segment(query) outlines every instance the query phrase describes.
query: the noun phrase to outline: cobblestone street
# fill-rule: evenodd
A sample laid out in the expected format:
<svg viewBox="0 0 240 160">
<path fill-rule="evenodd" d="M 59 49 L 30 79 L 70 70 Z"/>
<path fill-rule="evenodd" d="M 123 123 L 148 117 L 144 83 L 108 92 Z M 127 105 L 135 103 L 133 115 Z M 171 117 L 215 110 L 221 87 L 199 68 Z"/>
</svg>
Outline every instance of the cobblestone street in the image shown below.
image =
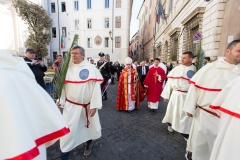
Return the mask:
<svg viewBox="0 0 240 160">
<path fill-rule="evenodd" d="M 166 108 L 166 104 L 161 100 L 159 108 L 156 114 L 148 109 L 146 100 L 141 103 L 141 108 L 130 113 L 123 111 L 118 111 L 115 109 L 115 105 L 117 89 L 117 83 L 110 86 L 108 90 L 108 100 L 103 102 L 103 108 L 99 112 L 102 129 L 102 137 L 99 139 L 94 141 L 94 146 L 91 155 L 87 157 L 83 157 L 84 144 L 81 145 L 74 149 L 71 153 L 69 160 L 80 160 L 84 159 L 93 160 L 184 160 L 185 149 L 186 147 L 186 142 L 180 134 L 176 132 L 170 133 L 167 130 L 167 124 L 162 124 L 162 120 L 165 114 Z M 59 143 L 57 143 L 49 148 L 48 149 L 48 160 L 60 160 L 59 158 L 60 154 Z"/>
</svg>

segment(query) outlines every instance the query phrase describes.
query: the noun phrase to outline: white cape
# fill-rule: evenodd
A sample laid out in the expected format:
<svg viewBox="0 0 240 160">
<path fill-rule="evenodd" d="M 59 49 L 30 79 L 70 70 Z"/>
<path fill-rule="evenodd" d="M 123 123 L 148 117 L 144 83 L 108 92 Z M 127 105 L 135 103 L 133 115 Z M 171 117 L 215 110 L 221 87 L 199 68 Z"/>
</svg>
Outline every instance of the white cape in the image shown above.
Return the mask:
<svg viewBox="0 0 240 160">
<path fill-rule="evenodd" d="M 220 115 L 220 119 L 218 128 L 217 135 L 212 151 L 210 160 L 235 160 L 239 159 L 239 151 L 240 145 L 239 140 L 240 142 L 240 126 L 239 128 L 240 122 L 240 105 L 239 101 L 240 81 L 240 76 L 229 83 L 219 94 L 210 107 L 210 108 L 215 109 L 218 114 Z"/>
<path fill-rule="evenodd" d="M 192 118 L 187 116 L 183 110 L 185 98 L 186 98 L 187 92 L 190 85 L 189 82 L 195 72 L 195 68 L 193 65 L 189 66 L 180 65 L 176 67 L 167 75 L 168 80 L 161 95 L 164 99 L 168 99 L 169 100 L 166 113 L 162 123 L 167 123 L 167 122 L 172 124 L 172 128 L 176 131 L 180 133 L 189 134 L 192 122 Z"/>
<path fill-rule="evenodd" d="M 15 58 L 9 53 L 0 51 L 0 101 L 1 105 L 0 120 L 0 126 L 1 130 L 0 139 L 0 159 L 6 159 L 17 160 L 21 159 L 28 160 L 37 159 L 42 160 L 46 160 L 46 147 L 50 145 L 60 137 L 68 133 L 69 131 L 59 110 L 47 92 L 40 87 L 37 83 L 32 72 L 22 58 Z"/>
</svg>

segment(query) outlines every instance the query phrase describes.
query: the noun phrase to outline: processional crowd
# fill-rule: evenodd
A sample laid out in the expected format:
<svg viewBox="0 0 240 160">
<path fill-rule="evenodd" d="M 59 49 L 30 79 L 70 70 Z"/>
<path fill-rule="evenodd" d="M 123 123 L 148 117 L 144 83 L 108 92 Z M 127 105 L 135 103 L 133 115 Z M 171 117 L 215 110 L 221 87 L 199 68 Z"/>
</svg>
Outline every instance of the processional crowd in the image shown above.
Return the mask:
<svg viewBox="0 0 240 160">
<path fill-rule="evenodd" d="M 35 59 L 35 51 L 27 48 L 25 59 L 17 58 L 6 52 L 0 53 L 0 100 L 1 104 L 0 121 L 1 130 L 0 159 L 17 160 L 42 160 L 47 159 L 46 148 L 60 139 L 61 159 L 67 160 L 72 150 L 80 144 L 85 143 L 84 156 L 90 155 L 95 140 L 101 137 L 101 127 L 98 110 L 102 108 L 102 101 L 107 100 L 107 89 L 109 84 L 113 83 L 113 74 L 110 69 L 112 65 L 104 58 L 106 54 L 99 52 L 100 61 L 95 65 L 84 59 L 85 55 L 85 49 L 79 46 L 73 46 L 70 53 L 71 59 L 68 66 L 61 95 L 55 103 L 45 90 L 43 78 L 46 67 L 41 59 Z M 228 159 L 235 160 L 239 159 L 238 152 L 240 136 L 240 130 L 239 126 L 240 120 L 240 104 L 238 99 L 240 87 L 240 70 L 239 66 L 240 60 L 240 40 L 235 40 L 229 44 L 225 53 L 226 57 L 218 59 L 211 63 L 206 63 L 198 72 L 193 64 L 194 54 L 188 51 L 182 53 L 181 64 L 177 65 L 167 74 L 167 68 L 162 62 L 161 57 L 153 59 L 153 64 L 146 65 L 142 62 L 140 66 L 134 65 L 130 57 L 125 58 L 125 64 L 118 76 L 118 89 L 116 95 L 116 110 L 132 112 L 136 109 L 141 109 L 141 102 L 146 98 L 150 109 L 155 113 L 158 109 L 161 98 L 167 103 L 167 111 L 161 123 L 165 123 L 169 132 L 179 132 L 187 142 L 185 157 L 188 160 L 224 160 Z M 57 60 L 53 63 L 53 68 L 57 73 L 61 68 L 61 56 L 57 56 Z M 63 114 L 59 111 L 58 107 L 63 109 Z M 210 62 L 208 57 L 205 62 Z"/>
</svg>

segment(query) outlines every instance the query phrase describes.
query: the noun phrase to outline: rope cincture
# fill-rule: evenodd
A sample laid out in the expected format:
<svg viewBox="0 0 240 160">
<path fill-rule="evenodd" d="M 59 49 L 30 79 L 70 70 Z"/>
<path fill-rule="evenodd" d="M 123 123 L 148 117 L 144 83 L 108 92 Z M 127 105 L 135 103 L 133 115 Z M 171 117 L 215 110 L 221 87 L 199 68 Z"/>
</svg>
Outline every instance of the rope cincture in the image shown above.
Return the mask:
<svg viewBox="0 0 240 160">
<path fill-rule="evenodd" d="M 81 106 L 85 109 L 85 112 L 87 120 L 87 125 L 84 127 L 89 128 L 90 123 L 88 115 L 88 110 L 87 106 L 91 103 L 83 104 L 77 103 L 70 100 L 66 98 L 66 101 L 73 104 Z"/>
</svg>

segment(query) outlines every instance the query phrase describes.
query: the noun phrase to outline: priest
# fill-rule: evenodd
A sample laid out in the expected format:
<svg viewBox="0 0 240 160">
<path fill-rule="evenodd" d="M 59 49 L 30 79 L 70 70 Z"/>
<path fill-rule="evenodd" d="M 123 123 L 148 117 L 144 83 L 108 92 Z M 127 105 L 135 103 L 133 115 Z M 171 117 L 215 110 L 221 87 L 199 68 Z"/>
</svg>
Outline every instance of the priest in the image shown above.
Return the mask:
<svg viewBox="0 0 240 160">
<path fill-rule="evenodd" d="M 219 93 L 228 83 L 239 75 L 240 71 L 237 65 L 240 61 L 240 40 L 235 40 L 229 44 L 225 53 L 227 58 L 219 58 L 218 60 L 203 67 L 195 74 L 191 80 L 191 84 L 188 91 L 183 110 L 185 111 L 188 116 L 193 117 L 193 120 L 191 128 L 187 145 L 187 150 L 186 157 L 190 157 L 187 159 L 200 160 L 206 160 L 210 159 L 212 149 L 215 139 L 217 135 L 217 127 L 219 123 L 219 116 L 215 110 L 208 108 Z M 191 151 L 192 153 L 192 159 L 191 156 Z"/>
<path fill-rule="evenodd" d="M 168 80 L 161 95 L 164 99 L 165 102 L 168 102 L 167 110 L 164 118 L 163 119 L 162 123 L 167 123 L 168 125 L 168 131 L 173 133 L 173 129 L 178 132 L 182 134 L 185 140 L 189 139 L 188 138 L 188 134 L 189 134 L 192 121 L 192 118 L 187 116 L 183 110 L 184 104 L 185 99 L 188 91 L 190 79 L 191 79 L 195 72 L 195 68 L 192 64 L 192 61 L 194 56 L 192 52 L 189 51 L 185 51 L 187 52 L 182 53 L 182 64 L 174 68 L 167 76 Z"/>
<path fill-rule="evenodd" d="M 147 89 L 147 95 L 148 107 L 154 111 L 155 112 L 158 108 L 158 104 L 160 100 L 160 96 L 162 92 L 162 88 L 164 80 L 166 79 L 166 75 L 164 70 L 160 67 L 159 68 L 160 59 L 155 57 L 153 67 L 150 68 L 147 74 L 143 84 Z"/>
<path fill-rule="evenodd" d="M 23 59 L 20 57 L 13 57 L 8 51 L 0 50 L 0 71 L 1 75 L 0 82 L 0 100 L 1 104 L 0 119 L 0 126 L 1 130 L 0 139 L 1 141 L 0 146 L 1 150 L 0 157 L 1 160 L 47 160 L 46 148 L 51 145 L 61 137 L 70 132 L 60 112 L 52 99 L 49 95 L 36 81 L 34 75 Z"/>
<path fill-rule="evenodd" d="M 240 105 L 239 101 L 240 81 L 240 77 L 238 77 L 232 81 L 221 91 L 217 97 L 213 102 L 210 107 L 212 109 L 216 111 L 220 118 L 217 132 L 217 136 L 213 147 L 210 160 L 214 160 L 239 159 L 236 157 L 239 157 L 239 152 L 238 148 L 240 147 L 239 140 L 240 142 L 240 128 L 238 127 L 240 124 Z"/>
<path fill-rule="evenodd" d="M 135 91 L 136 87 L 135 82 L 136 84 L 137 71 L 133 68 L 132 67 L 132 59 L 129 57 L 125 58 L 126 68 L 122 70 L 122 71 L 119 78 L 118 91 L 117 95 L 116 108 L 118 110 L 125 110 L 130 112 L 134 110 L 135 109 L 136 101 L 136 93 Z"/>
</svg>

